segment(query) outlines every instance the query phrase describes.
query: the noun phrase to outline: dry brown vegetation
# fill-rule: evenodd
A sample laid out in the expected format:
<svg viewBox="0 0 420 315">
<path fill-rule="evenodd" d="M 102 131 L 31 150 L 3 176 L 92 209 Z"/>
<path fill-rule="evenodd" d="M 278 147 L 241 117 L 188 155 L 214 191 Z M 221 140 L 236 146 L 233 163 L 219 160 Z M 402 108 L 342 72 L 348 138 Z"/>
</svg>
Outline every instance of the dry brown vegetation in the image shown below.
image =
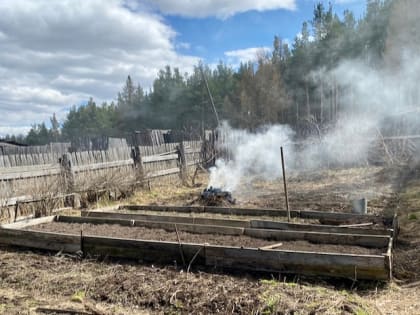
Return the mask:
<svg viewBox="0 0 420 315">
<path fill-rule="evenodd" d="M 42 307 L 83 310 L 86 314 L 182 314 L 187 313 L 208 314 L 212 313 L 257 314 L 418 314 L 420 289 L 420 183 L 416 170 L 370 168 L 330 171 L 299 175 L 291 174 L 289 184 L 291 205 L 295 209 L 307 209 L 349 211 L 349 199 L 363 195 L 369 198 L 369 210 L 376 212 L 398 210 L 401 223 L 401 231 L 394 257 L 394 280 L 390 283 L 357 282 L 270 274 L 220 273 L 220 270 L 194 269 L 189 273 L 180 266 L 156 266 L 140 264 L 136 262 L 83 260 L 60 253 L 37 253 L 7 248 L 0 248 L 0 314 L 43 314 L 37 308 Z M 152 185 L 150 190 L 141 191 L 131 198 L 130 203 L 169 204 L 190 204 L 195 202 L 198 194 L 205 186 L 190 187 Z M 283 208 L 282 186 L 280 182 L 261 182 L 250 183 L 241 198 L 239 206 L 270 207 Z M 197 182 L 206 183 L 206 174 L 201 174 Z"/>
</svg>

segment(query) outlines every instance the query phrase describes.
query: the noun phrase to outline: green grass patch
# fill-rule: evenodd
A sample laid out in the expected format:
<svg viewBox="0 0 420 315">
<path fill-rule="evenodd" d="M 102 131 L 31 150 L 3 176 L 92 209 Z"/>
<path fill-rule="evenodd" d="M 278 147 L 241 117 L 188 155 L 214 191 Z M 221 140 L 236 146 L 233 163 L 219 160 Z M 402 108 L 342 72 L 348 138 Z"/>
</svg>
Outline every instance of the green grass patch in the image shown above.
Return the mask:
<svg viewBox="0 0 420 315">
<path fill-rule="evenodd" d="M 72 295 L 71 300 L 72 302 L 76 302 L 83 303 L 83 301 L 85 297 L 85 291 L 83 291 L 81 290 L 76 292 Z"/>
<path fill-rule="evenodd" d="M 411 214 L 408 214 L 408 220 L 417 220 L 418 219 L 417 214 L 413 213 L 409 213 Z"/>
</svg>

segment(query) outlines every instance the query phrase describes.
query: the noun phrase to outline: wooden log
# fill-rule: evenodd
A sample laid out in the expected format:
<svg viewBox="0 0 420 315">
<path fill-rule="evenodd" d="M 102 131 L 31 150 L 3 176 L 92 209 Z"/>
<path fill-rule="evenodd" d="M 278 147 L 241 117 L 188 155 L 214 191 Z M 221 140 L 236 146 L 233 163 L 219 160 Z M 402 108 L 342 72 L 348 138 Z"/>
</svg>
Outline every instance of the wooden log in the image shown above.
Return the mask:
<svg viewBox="0 0 420 315">
<path fill-rule="evenodd" d="M 379 229 L 357 228 L 329 225 L 310 224 L 281 222 L 264 220 L 250 220 L 250 228 L 269 229 L 289 230 L 300 231 L 327 232 L 332 233 L 352 234 L 375 235 L 391 235 L 393 231 L 390 229 Z"/>
<path fill-rule="evenodd" d="M 80 250 L 80 237 L 76 235 L 63 234 L 48 232 L 41 232 L 24 230 L 5 228 L 0 228 L 0 243 L 3 244 L 32 248 L 48 250 L 69 252 L 73 253 Z"/>
<path fill-rule="evenodd" d="M 175 216 L 144 214 L 135 214 L 112 212 L 94 211 L 86 212 L 82 212 L 82 216 L 85 216 L 99 218 L 110 218 L 130 220 L 137 220 L 148 221 L 161 222 L 182 223 L 186 223 L 206 225 L 231 226 L 236 227 L 251 227 L 249 221 L 245 220 L 222 219 L 218 219 L 197 217 Z"/>
<path fill-rule="evenodd" d="M 279 241 L 304 240 L 315 243 L 328 244 L 353 245 L 376 248 L 386 248 L 389 241 L 389 236 L 375 235 L 361 235 L 333 233 L 303 231 L 274 230 L 246 228 L 244 230 L 244 235 L 259 238 L 276 240 Z"/>
</svg>

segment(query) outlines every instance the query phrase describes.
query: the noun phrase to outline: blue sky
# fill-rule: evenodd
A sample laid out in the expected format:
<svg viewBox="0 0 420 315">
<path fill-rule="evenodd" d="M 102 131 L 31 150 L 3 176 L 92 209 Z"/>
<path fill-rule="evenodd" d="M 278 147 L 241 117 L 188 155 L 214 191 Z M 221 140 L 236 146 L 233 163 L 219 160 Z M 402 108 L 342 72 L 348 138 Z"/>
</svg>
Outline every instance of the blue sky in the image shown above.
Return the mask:
<svg viewBox="0 0 420 315">
<path fill-rule="evenodd" d="M 303 22 L 311 19 L 316 1 L 310 0 L 62 0 L 58 1 L 44 0 L 0 0 L 0 119 L 0 135 L 26 133 L 34 123 L 47 122 L 54 113 L 62 123 L 72 105 L 85 104 L 91 97 L 98 103 L 115 101 L 128 75 L 146 89 L 150 88 L 158 72 L 167 65 L 180 68 L 181 73 L 190 72 L 200 60 L 212 66 L 221 60 L 235 67 L 242 61 L 255 59 L 258 50 L 264 47 L 270 50 L 275 34 L 291 42 L 300 30 Z M 333 0 L 334 11 L 340 14 L 347 8 L 355 13 L 356 18 L 362 16 L 365 6 L 365 0 Z M 328 8 L 328 1 L 323 2 Z"/>
<path fill-rule="evenodd" d="M 226 61 L 225 52 L 254 47 L 271 47 L 273 40 L 275 34 L 292 44 L 296 34 L 300 31 L 303 21 L 312 20 L 314 5 L 320 1 L 306 0 L 300 0 L 296 2 L 296 9 L 292 10 L 284 9 L 271 10 L 260 12 L 254 10 L 234 15 L 226 18 L 212 17 L 199 18 L 178 16 L 174 15 L 164 15 L 165 21 L 175 29 L 177 33 L 176 41 L 180 43 L 176 50 L 182 53 L 187 53 L 199 56 L 204 59 L 206 63 L 214 63 L 220 60 Z M 346 8 L 353 12 L 356 18 L 363 16 L 366 4 L 365 0 L 349 0 L 333 3 L 333 9 L 340 17 Z M 327 10 L 330 1 L 321 1 Z"/>
</svg>

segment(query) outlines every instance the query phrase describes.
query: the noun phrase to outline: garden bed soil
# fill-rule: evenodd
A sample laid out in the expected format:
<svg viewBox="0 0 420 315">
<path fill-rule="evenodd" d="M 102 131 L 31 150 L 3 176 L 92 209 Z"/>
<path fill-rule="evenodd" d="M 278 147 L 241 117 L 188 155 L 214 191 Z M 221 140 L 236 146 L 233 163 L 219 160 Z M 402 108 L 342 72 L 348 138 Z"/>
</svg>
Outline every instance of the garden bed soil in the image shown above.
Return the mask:
<svg viewBox="0 0 420 315">
<path fill-rule="evenodd" d="M 111 212 L 126 214 L 140 214 L 162 216 L 173 216 L 193 218 L 203 218 L 220 219 L 243 220 L 263 220 L 279 222 L 287 222 L 287 217 L 275 216 L 269 216 L 263 215 L 259 216 L 241 215 L 234 215 L 215 213 L 197 212 L 185 213 L 187 212 L 167 211 L 139 210 L 130 210 L 122 208 Z M 292 217 L 290 223 L 310 224 L 321 225 L 323 224 L 317 219 L 300 218 Z M 360 226 L 357 228 L 376 229 L 386 229 L 385 225 L 381 222 L 375 222 L 374 224 L 367 226 Z"/>
<path fill-rule="evenodd" d="M 51 222 L 29 227 L 26 229 L 40 231 L 80 235 L 80 230 L 85 235 L 147 240 L 179 242 L 176 232 L 167 231 L 162 229 L 154 229 L 143 227 L 127 227 L 116 224 L 99 224 L 97 225 L 85 223 L 81 224 L 76 223 Z M 255 238 L 243 235 L 239 236 L 212 234 L 196 234 L 180 231 L 178 231 L 179 237 L 182 243 L 196 243 L 200 244 L 207 243 L 211 245 L 236 246 L 240 247 L 257 248 L 281 242 L 277 241 Z M 342 253 L 368 255 L 380 255 L 385 250 L 372 248 L 366 248 L 358 246 L 327 244 L 317 244 L 306 241 L 300 240 L 298 241 L 282 241 L 282 246 L 277 249 L 283 250 L 306 251 L 319 252 Z"/>
</svg>

